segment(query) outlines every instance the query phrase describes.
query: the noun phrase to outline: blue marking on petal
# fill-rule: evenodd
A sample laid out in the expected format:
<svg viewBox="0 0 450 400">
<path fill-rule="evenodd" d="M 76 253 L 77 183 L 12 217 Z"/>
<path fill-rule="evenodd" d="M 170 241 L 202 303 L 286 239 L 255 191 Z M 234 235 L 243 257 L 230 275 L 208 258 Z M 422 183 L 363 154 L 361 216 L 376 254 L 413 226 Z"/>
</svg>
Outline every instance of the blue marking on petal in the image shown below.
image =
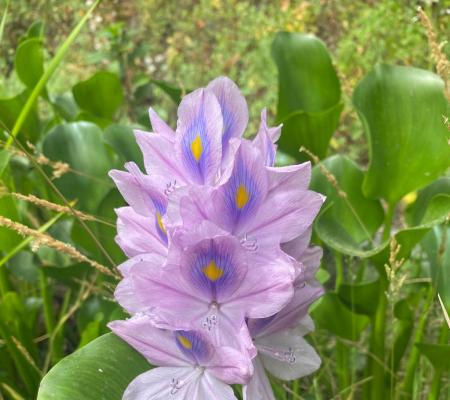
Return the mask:
<svg viewBox="0 0 450 400">
<path fill-rule="evenodd" d="M 184 165 L 199 182 L 203 183 L 207 174 L 207 170 L 210 156 L 210 141 L 208 137 L 205 118 L 203 108 L 201 108 L 199 114 L 188 128 L 182 139 L 182 149 Z"/>
<path fill-rule="evenodd" d="M 260 201 L 260 192 L 257 184 L 254 178 L 244 163 L 243 159 L 239 157 L 237 160 L 234 170 L 225 188 L 224 199 L 226 212 L 235 226 L 238 222 L 242 222 L 250 216 L 258 206 Z"/>
<path fill-rule="evenodd" d="M 155 226 L 159 236 L 163 243 L 168 244 L 168 240 L 167 233 L 162 221 L 162 217 L 165 215 L 166 211 L 166 207 L 167 206 L 163 205 L 163 202 L 152 197 L 152 201 L 154 205 L 155 209 Z"/>
<path fill-rule="evenodd" d="M 196 364 L 201 364 L 207 361 L 212 355 L 212 348 L 210 344 L 201 333 L 193 331 L 186 331 L 180 330 L 178 331 L 174 331 L 174 337 L 177 345 L 181 352 L 185 355 Z"/>
<path fill-rule="evenodd" d="M 233 252 L 233 247 L 229 246 L 225 243 L 216 243 L 211 239 L 201 243 L 196 249 L 193 249 L 189 264 L 189 275 L 192 283 L 212 301 L 220 300 L 224 296 L 228 294 L 234 290 L 239 280 L 235 258 Z"/>
</svg>

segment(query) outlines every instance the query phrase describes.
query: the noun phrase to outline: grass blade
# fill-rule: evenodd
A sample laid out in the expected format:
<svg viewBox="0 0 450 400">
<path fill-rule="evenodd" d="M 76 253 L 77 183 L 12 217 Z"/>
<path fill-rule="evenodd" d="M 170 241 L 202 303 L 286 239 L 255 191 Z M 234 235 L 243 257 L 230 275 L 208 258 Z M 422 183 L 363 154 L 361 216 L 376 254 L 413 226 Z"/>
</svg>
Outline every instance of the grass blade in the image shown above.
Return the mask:
<svg viewBox="0 0 450 400">
<path fill-rule="evenodd" d="M 14 139 L 18 134 L 27 117 L 38 97 L 48 81 L 54 73 L 79 33 L 101 0 L 97 0 L 89 9 L 64 42 L 59 48 L 45 71 L 32 91 L 16 121 L 5 146 L 5 150 L 9 148 L 13 142 Z"/>
</svg>

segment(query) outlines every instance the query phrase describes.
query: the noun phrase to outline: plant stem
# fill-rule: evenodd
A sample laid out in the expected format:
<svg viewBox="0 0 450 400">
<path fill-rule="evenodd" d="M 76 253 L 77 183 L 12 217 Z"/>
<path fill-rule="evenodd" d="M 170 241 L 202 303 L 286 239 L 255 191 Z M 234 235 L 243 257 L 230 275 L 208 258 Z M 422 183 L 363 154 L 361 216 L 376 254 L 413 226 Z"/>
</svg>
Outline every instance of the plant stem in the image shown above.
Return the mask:
<svg viewBox="0 0 450 400">
<path fill-rule="evenodd" d="M 434 372 L 429 395 L 428 396 L 428 400 L 439 400 L 440 397 L 441 381 L 443 370 L 441 369 L 436 369 Z M 442 325 L 438 342 L 440 344 L 446 344 L 449 338 L 450 329 L 448 327 L 445 322 Z"/>
<path fill-rule="evenodd" d="M 371 373 L 373 378 L 371 384 L 371 399 L 376 400 L 381 399 L 385 399 L 385 339 L 386 318 L 387 300 L 385 293 L 388 285 L 387 278 L 380 276 L 380 296 L 377 309 L 372 321 L 372 332 L 370 340 L 370 352 L 375 358 L 371 363 Z"/>
<path fill-rule="evenodd" d="M 41 295 L 43 301 L 44 317 L 45 324 L 48 335 L 51 336 L 55 326 L 55 323 L 53 307 L 53 298 L 52 291 L 48 284 L 47 278 L 42 270 L 43 269 L 39 269 L 39 283 Z"/>
<path fill-rule="evenodd" d="M 335 253 L 334 251 L 335 259 L 336 271 L 335 286 L 335 290 L 337 293 L 339 286 L 343 283 L 344 277 L 344 272 L 343 265 L 342 254 L 336 251 Z"/>
<path fill-rule="evenodd" d="M 338 340 L 336 344 L 336 353 L 337 369 L 337 373 L 339 388 L 339 392 L 345 391 L 350 385 L 350 365 L 351 367 L 349 349 L 345 344 Z"/>
<path fill-rule="evenodd" d="M 435 292 L 431 284 L 428 290 L 427 297 L 425 301 L 425 305 L 418 324 L 411 351 L 406 367 L 406 372 L 405 377 L 400 387 L 399 398 L 409 399 L 412 398 L 414 382 L 415 375 L 420 356 L 419 349 L 414 345 L 421 342 L 425 333 L 425 328 L 429 311 L 432 304 Z"/>
<path fill-rule="evenodd" d="M 392 225 L 395 207 L 395 205 L 389 204 L 388 205 L 385 216 L 384 222 L 383 237 L 383 241 L 385 241 L 389 239 L 391 232 Z"/>
</svg>

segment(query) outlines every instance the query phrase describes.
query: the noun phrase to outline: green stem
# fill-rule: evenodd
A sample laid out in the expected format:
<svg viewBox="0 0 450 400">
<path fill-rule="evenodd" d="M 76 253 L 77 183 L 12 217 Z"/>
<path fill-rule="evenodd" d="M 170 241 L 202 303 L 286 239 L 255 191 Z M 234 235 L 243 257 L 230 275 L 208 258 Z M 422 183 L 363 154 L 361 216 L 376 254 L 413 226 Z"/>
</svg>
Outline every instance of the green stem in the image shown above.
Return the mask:
<svg viewBox="0 0 450 400">
<path fill-rule="evenodd" d="M 428 396 L 428 400 L 439 400 L 440 396 L 441 382 L 442 375 L 443 373 L 443 369 L 436 369 L 434 372 L 430 392 Z M 438 342 L 440 344 L 445 344 L 448 342 L 450 330 L 444 322 L 442 325 Z"/>
<path fill-rule="evenodd" d="M 391 232 L 392 225 L 395 207 L 395 205 L 389 204 L 386 212 L 384 222 L 383 237 L 383 241 L 385 241 L 389 239 Z"/>
<path fill-rule="evenodd" d="M 44 89 L 46 84 L 58 67 L 64 57 L 67 53 L 71 45 L 101 0 L 97 0 L 89 9 L 84 16 L 71 32 L 70 34 L 64 42 L 59 48 L 44 73 L 39 80 L 30 95 L 22 109 L 13 127 L 10 135 L 5 146 L 5 150 L 9 148 L 20 131 L 28 115 L 32 109 L 40 94 Z"/>
<path fill-rule="evenodd" d="M 402 399 L 411 399 L 413 394 L 414 380 L 415 375 L 420 357 L 419 349 L 414 345 L 421 342 L 424 336 L 428 313 L 432 304 L 435 293 L 431 285 L 429 286 L 424 308 L 419 321 L 414 339 L 412 349 L 406 365 L 406 372 L 405 377 L 400 387 L 399 398 Z"/>
<path fill-rule="evenodd" d="M 337 373 L 339 388 L 339 392 L 345 391 L 350 385 L 350 356 L 348 347 L 343 343 L 338 340 L 336 344 L 336 355 L 337 369 Z"/>
<path fill-rule="evenodd" d="M 335 290 L 337 293 L 339 286 L 343 283 L 344 277 L 344 272 L 343 265 L 342 254 L 338 252 L 334 252 L 335 258 L 336 271 L 335 286 Z"/>
<path fill-rule="evenodd" d="M 39 283 L 41 295 L 43 301 L 44 317 L 45 324 L 48 335 L 51 336 L 55 327 L 55 319 L 53 307 L 53 294 L 51 289 L 48 284 L 45 274 L 42 269 L 39 269 Z"/>
<path fill-rule="evenodd" d="M 370 353 L 376 358 L 371 361 L 371 374 L 373 378 L 371 382 L 371 399 L 375 400 L 382 399 L 386 399 L 385 386 L 385 341 L 386 319 L 387 299 L 385 294 L 388 284 L 386 278 L 380 276 L 380 286 L 381 288 L 379 301 L 377 309 L 372 321 L 372 332 L 370 342 Z"/>
</svg>

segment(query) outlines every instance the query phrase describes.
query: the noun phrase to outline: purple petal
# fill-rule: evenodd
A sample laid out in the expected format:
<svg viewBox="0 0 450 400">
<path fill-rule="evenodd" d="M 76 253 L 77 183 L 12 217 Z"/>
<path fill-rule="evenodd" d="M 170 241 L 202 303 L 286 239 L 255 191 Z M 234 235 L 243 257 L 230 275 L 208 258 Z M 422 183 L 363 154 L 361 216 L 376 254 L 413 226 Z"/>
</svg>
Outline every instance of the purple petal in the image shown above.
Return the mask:
<svg viewBox="0 0 450 400">
<path fill-rule="evenodd" d="M 258 349 L 260 357 L 264 366 L 271 374 L 279 379 L 286 380 L 293 380 L 310 374 L 320 368 L 321 360 L 315 351 L 303 337 L 304 333 L 300 329 L 293 328 L 268 336 L 261 337 L 256 340 L 256 345 Z"/>
<path fill-rule="evenodd" d="M 280 191 L 270 192 L 256 215 L 246 227 L 246 233 L 251 236 L 263 238 L 267 235 L 273 237 L 277 236 L 280 242 L 287 242 L 297 237 L 305 232 L 311 225 L 314 219 L 318 213 L 323 203 L 323 197 L 317 193 L 311 191 L 293 190 L 288 192 Z"/>
<path fill-rule="evenodd" d="M 237 232 L 242 230 L 248 220 L 254 218 L 260 206 L 264 202 L 267 190 L 267 175 L 262 167 L 263 162 L 259 154 L 248 141 L 243 141 L 237 153 L 233 171 L 230 178 L 217 192 L 217 202 L 213 198 L 213 203 L 215 206 L 215 215 L 213 217 L 219 225 L 232 232 Z"/>
<path fill-rule="evenodd" d="M 161 119 L 155 111 L 151 108 L 149 108 L 149 115 L 153 131 L 158 134 L 166 138 L 170 141 L 174 142 L 175 140 L 175 134 L 174 130 L 167 125 L 166 122 Z"/>
<path fill-rule="evenodd" d="M 275 143 L 278 139 L 281 133 L 282 124 L 276 127 L 270 128 L 267 125 L 267 112 L 264 108 L 261 113 L 261 121 L 258 133 L 253 141 L 253 145 L 258 148 L 262 155 L 265 161 L 265 165 L 271 167 L 275 164 L 276 147 Z"/>
<path fill-rule="evenodd" d="M 180 161 L 179 155 L 176 151 L 176 146 L 175 142 L 160 134 L 144 132 L 136 130 L 135 132 L 136 140 L 143 154 L 146 173 L 159 175 L 165 177 L 168 184 L 182 184 L 188 182 L 189 180 Z"/>
<path fill-rule="evenodd" d="M 214 349 L 204 335 L 199 332 L 193 331 L 178 330 L 173 332 L 174 339 L 180 351 L 195 364 L 202 365 L 209 362 L 213 355 Z"/>
<path fill-rule="evenodd" d="M 308 247 L 311 238 L 312 232 L 312 227 L 309 227 L 306 231 L 296 238 L 288 242 L 282 244 L 282 250 L 287 254 L 296 260 L 300 258 Z"/>
<path fill-rule="evenodd" d="M 261 361 L 259 357 L 257 357 L 253 360 L 254 368 L 254 374 L 252 378 L 248 384 L 243 388 L 243 396 L 244 400 L 276 400 L 271 386 Z"/>
<path fill-rule="evenodd" d="M 248 110 L 246 102 L 239 89 L 233 81 L 226 77 L 219 77 L 210 82 L 206 88 L 209 89 L 213 92 L 219 102 L 223 118 L 223 133 L 222 140 L 223 154 L 227 153 L 228 144 L 231 138 L 240 138 L 245 130 L 248 123 Z"/>
<path fill-rule="evenodd" d="M 307 190 L 310 182 L 311 174 L 311 165 L 309 161 L 301 164 L 282 167 L 266 167 L 269 179 L 269 191 Z"/>
<path fill-rule="evenodd" d="M 212 92 L 202 89 L 198 89 L 183 98 L 178 109 L 178 116 L 177 133 L 180 138 L 179 144 L 182 163 L 185 174 L 190 176 L 191 181 L 201 184 L 213 184 L 220 169 L 222 153 L 221 135 L 223 123 L 219 104 Z"/>
<path fill-rule="evenodd" d="M 154 327 L 149 318 L 143 316 L 141 317 L 135 317 L 127 320 L 110 322 L 108 326 L 111 330 L 134 348 L 146 358 L 151 364 L 159 366 L 189 366 L 193 361 L 183 353 L 179 348 L 172 332 L 159 329 Z"/>
<path fill-rule="evenodd" d="M 292 298 L 294 291 L 293 283 L 294 277 L 294 270 L 292 264 L 284 258 L 280 257 L 276 257 L 269 259 L 262 265 L 253 265 L 240 286 L 228 301 L 220 308 L 231 315 L 234 314 L 236 320 L 241 315 L 251 318 L 262 318 L 271 316 L 282 309 Z"/>
<path fill-rule="evenodd" d="M 198 388 L 201 377 L 197 370 L 193 366 L 187 367 L 165 367 L 155 368 L 142 374 L 137 376 L 130 384 L 125 391 L 122 400 L 166 400 L 170 398 L 184 400 L 193 399 L 197 399 Z"/>
<path fill-rule="evenodd" d="M 146 253 L 156 253 L 162 255 L 167 255 L 167 246 L 166 241 L 161 236 L 160 228 L 155 223 L 154 217 L 144 217 L 136 212 L 130 207 L 123 207 L 115 210 L 118 217 L 117 222 L 117 229 L 118 233 L 116 241 L 128 257 L 132 257 Z"/>
<path fill-rule="evenodd" d="M 198 385 L 194 394 L 192 397 L 186 397 L 185 400 L 195 399 L 196 400 L 237 400 L 231 387 L 221 381 L 217 379 L 211 374 L 207 370 L 201 378 L 198 383 Z"/>
</svg>

